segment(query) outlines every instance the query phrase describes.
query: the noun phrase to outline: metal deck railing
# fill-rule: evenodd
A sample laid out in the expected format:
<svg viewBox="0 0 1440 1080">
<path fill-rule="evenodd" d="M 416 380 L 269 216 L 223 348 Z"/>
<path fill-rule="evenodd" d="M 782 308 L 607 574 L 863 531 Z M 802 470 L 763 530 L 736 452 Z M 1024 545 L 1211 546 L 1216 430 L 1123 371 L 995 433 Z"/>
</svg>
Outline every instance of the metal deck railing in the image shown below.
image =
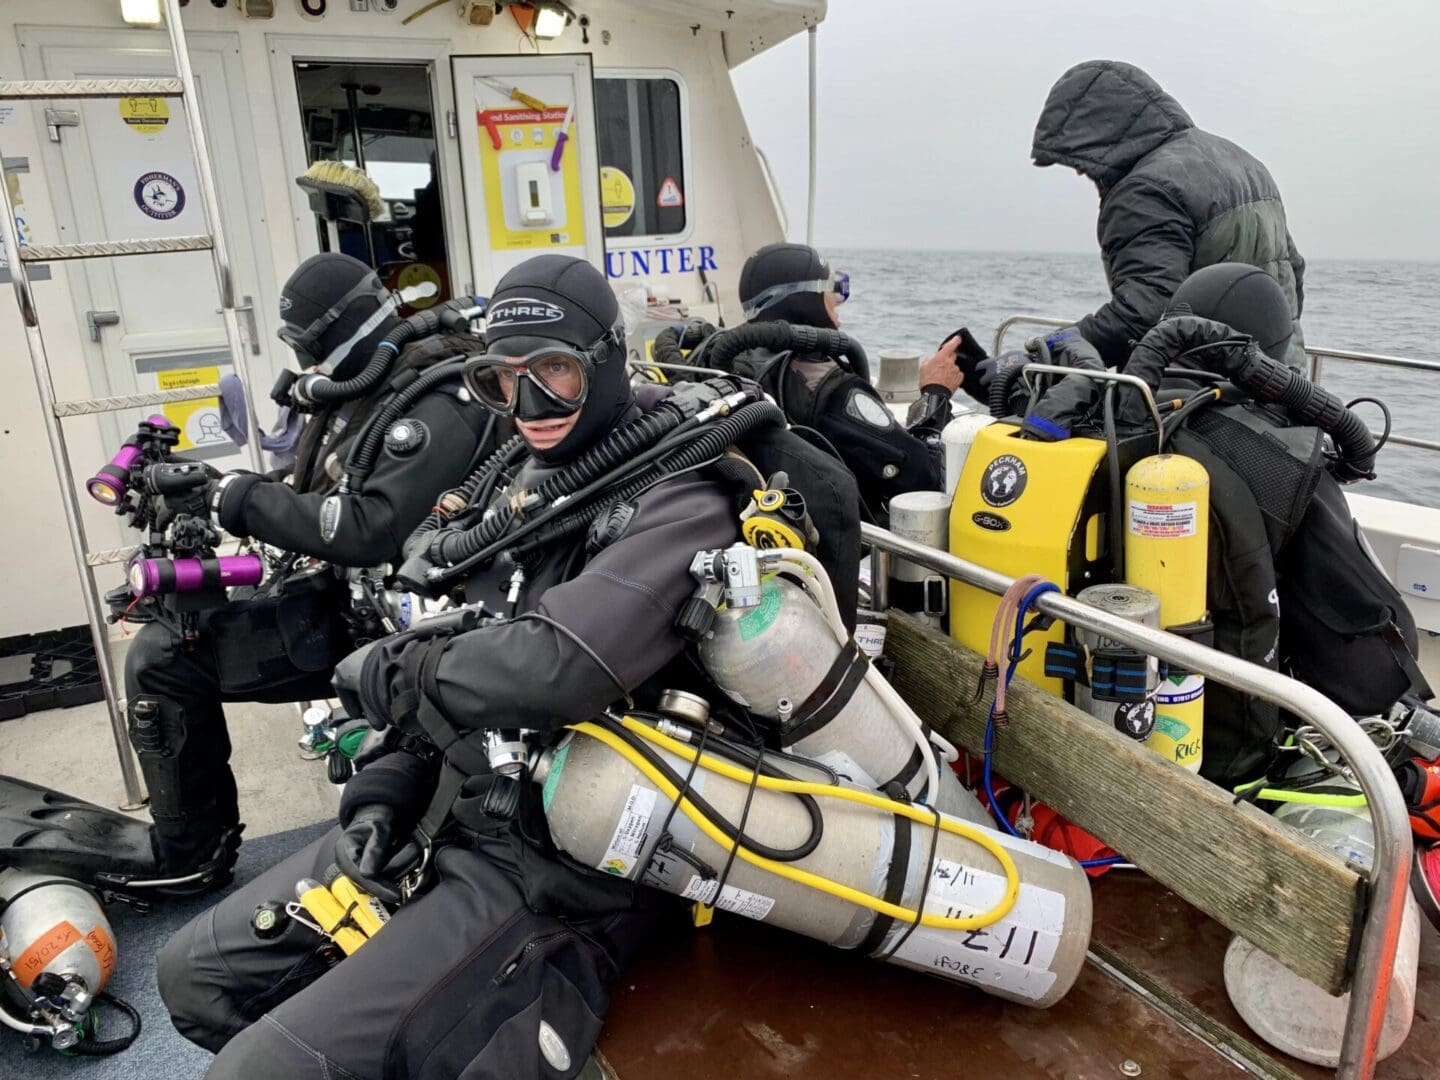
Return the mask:
<svg viewBox="0 0 1440 1080">
<path fill-rule="evenodd" d="M 1411 358 L 1316 346 L 1307 346 L 1305 351 L 1309 360 L 1309 376 L 1314 383 L 1321 385 L 1327 360 L 1365 366 L 1375 366 L 1440 375 L 1440 361 Z M 1002 320 L 996 329 L 991 350 L 992 355 L 998 355 L 1002 350 L 1005 338 L 1011 329 L 1018 326 L 1041 328 L 1058 328 L 1075 325 L 1076 320 L 1057 317 L 1017 314 Z M 1440 441 L 1410 436 L 1392 432 L 1388 439 L 1388 444 L 1401 445 L 1428 451 L 1440 451 Z"/>
</svg>

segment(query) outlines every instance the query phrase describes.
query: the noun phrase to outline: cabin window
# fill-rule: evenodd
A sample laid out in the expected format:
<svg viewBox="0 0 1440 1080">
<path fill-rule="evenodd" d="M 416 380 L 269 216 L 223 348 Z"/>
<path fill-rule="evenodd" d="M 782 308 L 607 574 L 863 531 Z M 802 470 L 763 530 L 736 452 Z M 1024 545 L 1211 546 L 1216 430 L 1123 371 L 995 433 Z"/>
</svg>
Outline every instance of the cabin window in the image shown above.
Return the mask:
<svg viewBox="0 0 1440 1080">
<path fill-rule="evenodd" d="M 388 288 L 396 289 L 431 282 L 439 288 L 438 298 L 417 300 L 417 308 L 451 297 L 445 227 L 436 161 L 437 146 L 429 64 L 359 64 L 347 62 L 299 61 L 294 66 L 308 162 L 337 161 L 362 169 L 379 188 L 383 210 L 369 225 L 342 220 L 333 228 L 317 215 L 316 221 L 321 251 L 338 249 L 375 267 Z"/>
<path fill-rule="evenodd" d="M 676 79 L 662 75 L 595 78 L 595 92 L 601 172 L 601 199 L 606 238 L 649 237 L 685 233 L 688 217 L 688 192 L 683 141 L 682 90 Z"/>
</svg>

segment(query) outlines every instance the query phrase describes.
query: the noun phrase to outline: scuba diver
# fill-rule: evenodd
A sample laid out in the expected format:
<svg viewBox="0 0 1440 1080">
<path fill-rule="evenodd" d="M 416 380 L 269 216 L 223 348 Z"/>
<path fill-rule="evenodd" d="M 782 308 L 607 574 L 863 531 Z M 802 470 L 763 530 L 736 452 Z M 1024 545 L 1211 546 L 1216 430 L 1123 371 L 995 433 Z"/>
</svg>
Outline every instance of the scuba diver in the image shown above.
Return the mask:
<svg viewBox="0 0 1440 1080">
<path fill-rule="evenodd" d="M 355 652 L 337 668 L 336 685 L 353 716 L 362 712 L 396 747 L 364 765 L 344 790 L 339 827 L 233 894 L 180 931 L 159 954 L 159 986 L 178 1031 L 218 1054 L 209 1077 L 444 1076 L 574 1076 L 584 1065 L 608 1004 L 607 987 L 655 927 L 641 886 L 561 858 L 550 841 L 519 732 L 545 739 L 634 693 L 680 653 L 686 641 L 676 626 L 696 585 L 691 566 L 697 549 L 726 547 L 739 535 L 735 494 L 716 479 L 726 468 L 740 468 L 752 488 L 756 471 L 724 452 L 738 434 L 762 423 L 785 435 L 779 411 L 736 381 L 632 390 L 618 304 L 603 274 L 583 260 L 542 254 L 506 273 L 489 304 L 486 354 L 466 362 L 466 386 L 491 411 L 513 419 L 518 433 L 441 503 L 408 543 L 400 579 L 458 587 L 469 604 Z M 294 898 L 300 879 L 325 880 L 332 865 L 384 901 L 405 899 L 381 933 L 328 974 L 316 936 L 299 926 L 258 937 L 251 919 Z"/>
<path fill-rule="evenodd" d="M 436 493 L 457 482 L 494 443 L 495 423 L 462 400 L 458 366 L 447 378 L 436 373 L 436 364 L 483 348 L 454 302 L 436 306 L 406 321 L 394 313 L 400 301 L 367 265 L 341 253 L 323 253 L 304 260 L 281 289 L 281 338 L 293 348 L 306 374 L 284 373 L 276 392 L 313 413 L 299 435 L 295 465 L 286 477 L 234 471 L 211 481 L 204 495 L 212 521 L 231 534 L 264 542 L 297 558 L 322 560 L 335 569 L 276 575 L 254 595 L 200 612 L 192 641 L 159 620 L 144 625 L 128 650 L 125 674 L 129 730 L 148 789 L 157 872 L 177 892 L 213 888 L 230 880 L 242 827 L 223 701 L 280 703 L 329 697 L 334 663 L 360 641 L 382 633 L 339 568 L 375 568 L 397 559 L 404 539 L 432 508 Z M 385 451 L 369 453 L 370 469 L 347 472 L 361 443 L 384 437 Z"/>
<path fill-rule="evenodd" d="M 1072 67 L 1052 86 L 1034 131 L 1032 155 L 1035 166 L 1064 165 L 1093 180 L 1101 194 L 1097 231 L 1112 300 L 1079 322 L 1080 333 L 1098 349 L 1107 367 L 1123 368 L 1133 344 L 1160 319 L 1176 289 L 1192 271 L 1221 262 L 1240 262 L 1261 268 L 1281 286 L 1296 331 L 1285 362 L 1303 369 L 1305 358 L 1298 323 L 1303 307 L 1304 263 L 1289 232 L 1278 187 L 1264 164 L 1234 143 L 1197 127 L 1183 108 L 1141 69 L 1119 61 L 1089 61 Z"/>
<path fill-rule="evenodd" d="M 746 260 L 738 285 L 747 324 L 721 334 L 689 362 L 709 364 L 753 378 L 777 401 L 794 429 L 815 439 L 837 456 L 855 475 L 864 504 L 877 522 L 886 520 L 885 506 L 893 495 L 916 490 L 941 490 L 943 458 L 938 434 L 950 417 L 949 398 L 961 384 L 961 370 L 954 357 L 931 358 L 921 369 L 922 397 L 902 426 L 870 382 L 867 360 L 858 343 L 839 333 L 839 307 L 849 296 L 849 276 L 831 269 L 818 251 L 804 244 L 783 243 L 764 246 Z M 967 331 L 957 331 L 969 348 L 979 348 Z M 812 328 L 822 333 L 806 335 L 800 328 Z"/>
</svg>

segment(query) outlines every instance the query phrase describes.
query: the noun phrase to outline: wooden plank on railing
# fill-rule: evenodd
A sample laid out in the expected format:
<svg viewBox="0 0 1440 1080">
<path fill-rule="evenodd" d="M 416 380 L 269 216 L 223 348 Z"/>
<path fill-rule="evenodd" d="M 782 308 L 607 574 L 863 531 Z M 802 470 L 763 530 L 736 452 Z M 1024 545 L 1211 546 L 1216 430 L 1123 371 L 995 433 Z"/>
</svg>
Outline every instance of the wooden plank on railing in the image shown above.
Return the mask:
<svg viewBox="0 0 1440 1080">
<path fill-rule="evenodd" d="M 1008 724 L 996 741 L 994 769 L 1128 857 L 1145 872 L 1230 929 L 1247 937 L 1295 972 L 1336 994 L 1347 987 L 1352 930 L 1359 925 L 1362 879 L 1334 853 L 1246 803 L 1237 806 L 1223 790 L 1166 761 L 1062 700 L 1017 677 L 1007 693 Z M 990 699 L 971 705 L 982 661 L 974 652 L 911 617 L 891 611 L 885 651 L 897 664 L 893 684 L 923 719 L 955 744 L 979 753 Z"/>
</svg>

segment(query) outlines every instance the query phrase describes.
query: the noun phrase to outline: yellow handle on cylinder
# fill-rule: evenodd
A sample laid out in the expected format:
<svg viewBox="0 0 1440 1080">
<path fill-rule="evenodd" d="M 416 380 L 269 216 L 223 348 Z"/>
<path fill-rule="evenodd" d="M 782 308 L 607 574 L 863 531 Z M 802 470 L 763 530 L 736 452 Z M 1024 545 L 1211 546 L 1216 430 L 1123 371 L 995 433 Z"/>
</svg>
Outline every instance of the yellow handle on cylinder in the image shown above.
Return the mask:
<svg viewBox="0 0 1440 1080">
<path fill-rule="evenodd" d="M 1130 469 L 1125 480 L 1127 525 L 1125 563 L 1127 582 L 1158 595 L 1162 628 L 1171 629 L 1202 621 L 1206 615 L 1206 577 L 1208 542 L 1209 477 L 1204 467 L 1194 460 L 1174 453 L 1143 458 Z M 1203 751 L 1204 709 L 1204 677 L 1192 674 L 1176 674 L 1161 680 L 1156 696 L 1156 725 L 1145 745 L 1190 771 L 1200 771 Z"/>
</svg>

